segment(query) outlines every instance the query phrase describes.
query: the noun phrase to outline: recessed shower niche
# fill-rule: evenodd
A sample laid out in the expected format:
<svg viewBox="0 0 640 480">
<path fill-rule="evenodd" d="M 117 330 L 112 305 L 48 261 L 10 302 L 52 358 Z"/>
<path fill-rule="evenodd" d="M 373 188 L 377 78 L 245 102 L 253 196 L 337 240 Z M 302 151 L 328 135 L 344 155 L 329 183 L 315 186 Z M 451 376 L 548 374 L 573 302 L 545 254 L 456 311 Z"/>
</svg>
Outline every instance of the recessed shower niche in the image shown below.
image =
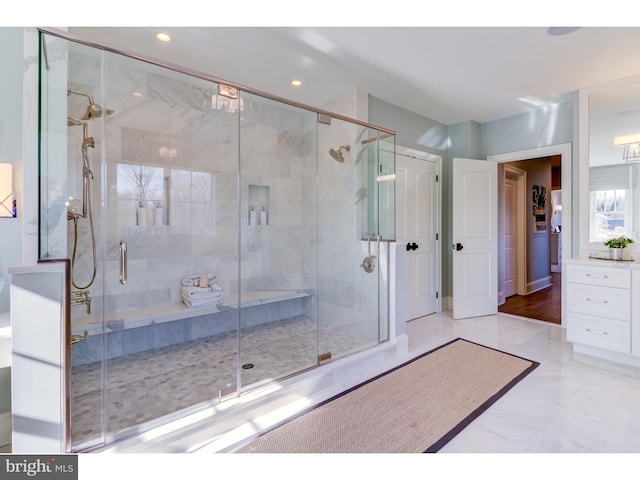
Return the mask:
<svg viewBox="0 0 640 480">
<path fill-rule="evenodd" d="M 269 224 L 270 206 L 269 198 L 270 196 L 270 186 L 266 185 L 260 185 L 248 184 L 248 203 L 249 209 L 247 221 L 249 226 L 265 226 Z"/>
</svg>

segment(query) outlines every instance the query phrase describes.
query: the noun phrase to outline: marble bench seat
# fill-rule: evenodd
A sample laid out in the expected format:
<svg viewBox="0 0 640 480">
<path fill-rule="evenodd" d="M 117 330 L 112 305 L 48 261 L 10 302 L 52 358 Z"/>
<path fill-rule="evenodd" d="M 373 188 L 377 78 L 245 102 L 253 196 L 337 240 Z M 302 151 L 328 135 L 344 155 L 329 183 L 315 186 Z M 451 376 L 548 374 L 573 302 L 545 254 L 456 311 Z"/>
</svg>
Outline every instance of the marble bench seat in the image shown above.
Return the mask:
<svg viewBox="0 0 640 480">
<path fill-rule="evenodd" d="M 300 288 L 284 290 L 267 290 L 244 292 L 241 296 L 230 294 L 223 295 L 221 304 L 214 306 L 187 308 L 183 303 L 158 306 L 105 314 L 104 325 L 102 315 L 88 316 L 72 320 L 72 335 L 83 335 L 86 330 L 89 338 L 72 345 L 72 364 L 76 365 L 98 361 L 102 356 L 102 335 L 106 335 L 106 358 L 113 358 L 124 355 L 230 332 L 237 330 L 238 308 L 244 328 L 305 314 L 305 299 L 315 296 L 315 290 L 311 288 Z"/>
</svg>

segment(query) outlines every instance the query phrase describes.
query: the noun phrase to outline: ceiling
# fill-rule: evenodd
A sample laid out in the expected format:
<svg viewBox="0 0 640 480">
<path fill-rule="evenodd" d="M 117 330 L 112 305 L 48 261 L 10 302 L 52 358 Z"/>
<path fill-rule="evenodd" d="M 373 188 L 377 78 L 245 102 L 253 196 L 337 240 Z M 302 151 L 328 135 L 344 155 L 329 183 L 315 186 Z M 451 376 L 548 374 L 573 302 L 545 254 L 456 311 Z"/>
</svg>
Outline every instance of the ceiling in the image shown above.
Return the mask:
<svg viewBox="0 0 640 480">
<path fill-rule="evenodd" d="M 566 100 L 572 91 L 640 73 L 640 27 L 584 27 L 565 35 L 550 35 L 546 27 L 160 27 L 69 27 L 71 33 L 115 47 L 193 69 L 227 81 L 318 108 L 357 87 L 379 99 L 448 125 L 469 121 L 483 123 L 519 114 Z M 169 33 L 173 40 L 168 44 L 157 41 L 154 35 L 160 31 Z M 290 85 L 291 79 L 300 79 L 304 84 L 296 89 Z"/>
</svg>

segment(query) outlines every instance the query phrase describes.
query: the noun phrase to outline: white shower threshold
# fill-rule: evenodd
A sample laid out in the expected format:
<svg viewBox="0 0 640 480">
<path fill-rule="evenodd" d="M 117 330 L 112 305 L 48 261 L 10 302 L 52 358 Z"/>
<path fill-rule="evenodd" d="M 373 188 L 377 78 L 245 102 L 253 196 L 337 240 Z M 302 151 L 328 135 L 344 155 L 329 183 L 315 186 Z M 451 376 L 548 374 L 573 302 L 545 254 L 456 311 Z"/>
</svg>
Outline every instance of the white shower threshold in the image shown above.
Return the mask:
<svg viewBox="0 0 640 480">
<path fill-rule="evenodd" d="M 368 350 L 329 363 L 281 381 L 274 382 L 237 397 L 162 424 L 135 435 L 110 443 L 106 446 L 91 450 L 95 453 L 220 453 L 229 452 L 278 423 L 404 362 L 409 359 L 407 335 L 403 335 Z"/>
</svg>

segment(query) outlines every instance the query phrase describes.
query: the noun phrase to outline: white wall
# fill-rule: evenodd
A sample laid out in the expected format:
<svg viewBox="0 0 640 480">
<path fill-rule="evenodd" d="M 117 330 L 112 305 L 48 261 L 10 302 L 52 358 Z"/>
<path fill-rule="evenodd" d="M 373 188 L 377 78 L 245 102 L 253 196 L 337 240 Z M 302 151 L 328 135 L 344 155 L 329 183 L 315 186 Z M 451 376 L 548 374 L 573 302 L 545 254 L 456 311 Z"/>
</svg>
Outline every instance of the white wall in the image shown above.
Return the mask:
<svg viewBox="0 0 640 480">
<path fill-rule="evenodd" d="M 10 310 L 9 281 L 8 267 L 21 263 L 22 257 L 22 246 L 23 230 L 22 225 L 23 203 L 22 189 L 23 177 L 22 143 L 23 109 L 22 95 L 23 75 L 23 28 L 3 27 L 0 31 L 0 63 L 2 67 L 2 75 L 0 75 L 0 113 L 0 162 L 13 164 L 13 181 L 17 196 L 17 218 L 0 218 L 0 315 L 6 318 Z M 10 367 L 4 361 L 0 366 L 0 417 L 11 409 Z M 10 342 L 0 342 L 0 349 L 10 349 Z M 10 353 L 2 350 L 0 357 L 4 358 Z M 6 432 L 0 431 L 0 438 L 6 438 Z M 6 421 L 0 424 L 0 430 L 4 428 Z"/>
<path fill-rule="evenodd" d="M 0 64 L 2 64 L 2 75 L 0 75 L 0 138 L 0 163 L 13 163 L 13 175 L 14 189 L 18 192 L 17 211 L 17 218 L 6 218 L 0 219 L 0 313 L 10 312 L 9 298 L 9 276 L 7 272 L 8 267 L 20 263 L 22 258 L 22 224 L 23 204 L 21 194 L 21 188 L 23 172 L 22 145 L 23 105 L 22 101 L 23 63 L 23 29 L 14 27 L 2 27 L 0 31 Z M 4 410 L 1 396 L 0 396 L 0 411 Z M 1 286 L 3 279 L 5 284 Z"/>
</svg>

